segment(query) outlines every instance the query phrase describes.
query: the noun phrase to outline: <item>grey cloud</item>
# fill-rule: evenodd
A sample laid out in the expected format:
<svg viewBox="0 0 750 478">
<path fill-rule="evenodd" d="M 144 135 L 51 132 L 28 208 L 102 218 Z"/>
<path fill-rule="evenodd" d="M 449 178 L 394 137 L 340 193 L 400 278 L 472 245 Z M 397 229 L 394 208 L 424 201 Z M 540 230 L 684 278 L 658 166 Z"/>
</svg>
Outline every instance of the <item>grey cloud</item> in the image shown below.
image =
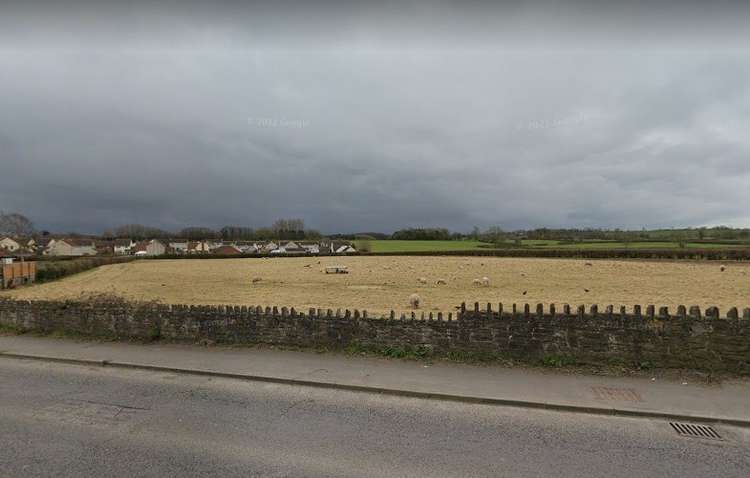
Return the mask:
<svg viewBox="0 0 750 478">
<path fill-rule="evenodd" d="M 0 38 L 13 43 L 78 47 L 95 45 L 112 46 L 134 45 L 156 49 L 177 47 L 196 48 L 216 43 L 239 48 L 254 46 L 335 46 L 355 44 L 366 46 L 388 44 L 398 47 L 461 46 L 494 43 L 524 48 L 595 47 L 603 43 L 607 45 L 683 48 L 726 47 L 748 39 L 746 20 L 750 7 L 746 2 L 728 0 L 679 0 L 604 2 L 593 0 L 547 1 L 439 1 L 409 0 L 372 2 L 335 0 L 274 2 L 223 0 L 204 2 L 196 0 L 134 0 L 129 2 L 71 1 L 41 0 L 26 2 L 8 1 L 0 5 Z"/>
<path fill-rule="evenodd" d="M 42 27 L 0 33 L 5 48 L 0 47 L 0 209 L 26 211 L 41 227 L 95 232 L 119 223 L 140 222 L 175 229 L 188 225 L 267 224 L 278 216 L 299 216 L 324 231 L 386 230 L 415 225 L 467 229 L 474 225 L 627 227 L 716 224 L 750 225 L 746 187 L 749 175 L 750 52 L 704 43 L 708 51 L 673 48 L 673 40 L 688 29 L 678 25 L 648 48 L 623 46 L 616 38 L 590 49 L 571 33 L 552 49 L 528 40 L 534 29 L 492 35 L 490 19 L 475 16 L 457 17 L 458 28 L 478 25 L 479 31 L 451 47 L 441 27 L 452 7 L 447 2 L 432 13 L 416 2 L 413 11 L 427 15 L 411 37 L 401 24 L 378 23 L 397 10 L 373 10 L 369 21 L 349 10 L 327 16 L 323 7 L 307 23 L 304 11 L 265 7 L 263 15 L 287 20 L 277 34 L 236 24 L 230 7 L 217 7 L 200 30 L 194 5 L 161 30 L 147 21 L 131 32 L 123 28 L 152 10 L 132 10 L 113 31 L 101 27 L 114 21 L 112 14 L 91 9 L 86 16 L 62 16 L 56 28 L 89 19 L 56 43 Z M 648 13 L 648 9 L 628 14 L 579 8 L 606 23 Z M 47 22 L 53 10 L 25 10 L 18 4 L 10 17 Z M 522 23 L 538 17 L 539 9 L 505 6 Z M 309 28 L 322 29 L 335 19 L 343 24 L 324 41 Z M 85 42 L 81 30 L 101 42 Z M 399 39 L 409 48 L 396 48 Z"/>
</svg>

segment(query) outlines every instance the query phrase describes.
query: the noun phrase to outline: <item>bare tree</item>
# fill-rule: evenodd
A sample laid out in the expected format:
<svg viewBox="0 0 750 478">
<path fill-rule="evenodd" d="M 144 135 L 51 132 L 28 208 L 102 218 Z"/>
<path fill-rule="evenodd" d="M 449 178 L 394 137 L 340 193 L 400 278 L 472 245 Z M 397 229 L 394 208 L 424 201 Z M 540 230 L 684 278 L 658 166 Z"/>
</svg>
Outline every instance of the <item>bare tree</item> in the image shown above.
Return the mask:
<svg viewBox="0 0 750 478">
<path fill-rule="evenodd" d="M 127 238 L 135 240 L 139 240 L 157 238 L 165 238 L 170 236 L 169 232 L 156 228 L 139 224 L 126 224 L 104 232 L 103 236 L 109 238 Z"/>
<path fill-rule="evenodd" d="M 504 241 L 507 235 L 500 227 L 496 226 L 490 227 L 484 232 L 479 235 L 480 240 L 487 242 L 494 243 L 499 243 Z"/>
<path fill-rule="evenodd" d="M 185 239 L 194 240 L 216 239 L 220 238 L 220 233 L 210 228 L 204 227 L 188 227 L 180 230 L 179 236 Z"/>
<path fill-rule="evenodd" d="M 224 226 L 219 232 L 223 240 L 250 240 L 255 238 L 255 232 L 252 228 L 240 226 Z"/>
<path fill-rule="evenodd" d="M 273 224 L 271 228 L 275 234 L 279 239 L 300 239 L 304 238 L 304 232 L 305 228 L 303 219 L 278 219 Z"/>
<path fill-rule="evenodd" d="M 0 235 L 21 236 L 30 236 L 35 233 L 35 229 L 31 220 L 22 214 L 12 213 L 7 214 L 0 211 Z"/>
</svg>

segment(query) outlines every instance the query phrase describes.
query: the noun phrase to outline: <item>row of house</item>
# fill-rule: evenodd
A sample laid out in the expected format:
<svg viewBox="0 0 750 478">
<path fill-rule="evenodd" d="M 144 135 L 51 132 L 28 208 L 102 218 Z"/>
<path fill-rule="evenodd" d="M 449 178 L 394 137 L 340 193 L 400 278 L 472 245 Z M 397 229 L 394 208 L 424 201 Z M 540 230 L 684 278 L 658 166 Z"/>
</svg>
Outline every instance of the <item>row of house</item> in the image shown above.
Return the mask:
<svg viewBox="0 0 750 478">
<path fill-rule="evenodd" d="M 355 248 L 348 243 L 333 241 L 325 241 L 312 243 L 291 241 L 285 242 L 251 242 L 245 241 L 225 242 L 204 240 L 200 241 L 167 241 L 155 239 L 138 243 L 127 240 L 115 240 L 114 253 L 118 255 L 142 255 L 155 256 L 167 254 L 180 255 L 208 254 L 225 255 L 258 254 L 269 254 L 273 255 L 282 254 L 288 255 L 295 254 L 301 255 L 327 253 L 340 254 L 356 252 Z"/>
<path fill-rule="evenodd" d="M 90 239 L 72 238 L 58 238 L 48 237 L 36 238 L 0 237 L 0 256 L 26 256 L 41 255 L 64 256 L 90 256 L 102 254 L 107 254 L 108 249 L 106 241 L 98 241 Z"/>
<path fill-rule="evenodd" d="M 0 237 L 0 250 L 11 252 L 16 252 L 20 251 L 29 250 L 36 248 L 37 242 L 34 238 L 20 238 L 4 237 Z"/>
<path fill-rule="evenodd" d="M 292 255 L 321 254 L 342 254 L 356 252 L 355 248 L 348 242 L 324 240 L 319 242 L 281 241 L 256 242 L 244 241 L 226 242 L 206 240 L 197 241 L 152 239 L 144 241 L 136 241 L 129 239 L 104 240 L 79 238 L 53 238 L 47 237 L 40 239 L 2 237 L 0 241 L 0 255 L 15 256 L 34 255 L 69 256 L 119 255 L 158 256 L 167 254 L 180 255 L 205 254 L 228 255 L 253 254 Z"/>
</svg>

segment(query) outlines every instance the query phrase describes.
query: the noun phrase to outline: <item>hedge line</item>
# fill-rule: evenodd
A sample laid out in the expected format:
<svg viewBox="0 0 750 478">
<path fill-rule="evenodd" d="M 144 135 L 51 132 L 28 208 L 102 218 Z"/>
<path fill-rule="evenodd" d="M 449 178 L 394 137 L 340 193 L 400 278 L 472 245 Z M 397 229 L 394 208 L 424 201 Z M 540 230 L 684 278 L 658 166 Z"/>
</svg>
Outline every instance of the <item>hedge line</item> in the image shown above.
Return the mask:
<svg viewBox="0 0 750 478">
<path fill-rule="evenodd" d="M 481 249 L 461 251 L 421 251 L 360 253 L 360 255 L 377 256 L 460 256 L 542 258 L 570 258 L 593 259 L 672 259 L 746 261 L 750 260 L 750 248 L 741 248 L 737 249 L 588 249 Z"/>
<path fill-rule="evenodd" d="M 129 262 L 135 259 L 133 256 L 119 256 L 117 257 L 109 256 L 103 257 L 90 257 L 72 258 L 68 260 L 49 260 L 37 261 L 37 269 L 36 282 L 47 282 L 88 270 L 104 265 Z"/>
<path fill-rule="evenodd" d="M 225 255 L 208 254 L 190 255 L 168 255 L 147 257 L 147 259 L 209 259 L 254 258 L 324 257 L 357 256 L 454 256 L 556 258 L 609 259 L 664 259 L 750 261 L 750 248 L 742 248 L 732 249 L 721 249 L 588 249 L 479 249 L 459 251 L 404 251 L 382 252 L 362 252 L 343 254 L 324 253 L 320 254 L 281 255 L 257 254 Z"/>
</svg>

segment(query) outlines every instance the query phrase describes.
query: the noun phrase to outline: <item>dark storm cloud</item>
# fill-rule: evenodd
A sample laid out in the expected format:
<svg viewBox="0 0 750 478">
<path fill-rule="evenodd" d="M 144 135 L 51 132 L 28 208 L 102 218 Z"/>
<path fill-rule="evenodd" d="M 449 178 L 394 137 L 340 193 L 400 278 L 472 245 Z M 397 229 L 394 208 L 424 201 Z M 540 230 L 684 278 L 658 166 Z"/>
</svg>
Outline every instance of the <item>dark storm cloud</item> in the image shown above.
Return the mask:
<svg viewBox="0 0 750 478">
<path fill-rule="evenodd" d="M 716 224 L 749 225 L 747 185 L 750 174 L 750 57 L 741 6 L 658 2 L 658 7 L 605 8 L 581 1 L 571 6 L 507 4 L 501 7 L 415 2 L 399 7 L 331 3 L 255 6 L 226 2 L 210 7 L 182 2 L 154 5 L 97 7 L 83 3 L 45 7 L 8 4 L 0 8 L 0 209 L 24 211 L 41 226 L 59 230 L 97 231 L 119 223 L 140 222 L 175 229 L 188 225 L 267 224 L 279 216 L 299 216 L 324 231 L 387 230 L 413 225 L 467 229 L 474 225 L 627 227 Z"/>
</svg>

